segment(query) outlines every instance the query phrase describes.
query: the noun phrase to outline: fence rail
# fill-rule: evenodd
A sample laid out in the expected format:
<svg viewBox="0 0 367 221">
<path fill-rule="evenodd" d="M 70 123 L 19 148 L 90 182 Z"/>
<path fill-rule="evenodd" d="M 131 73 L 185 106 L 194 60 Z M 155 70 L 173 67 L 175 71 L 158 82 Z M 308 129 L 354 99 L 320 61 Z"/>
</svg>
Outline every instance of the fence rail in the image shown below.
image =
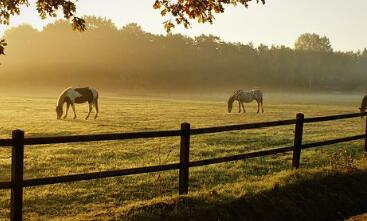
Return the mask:
<svg viewBox="0 0 367 221">
<path fill-rule="evenodd" d="M 0 147 L 12 147 L 11 168 L 11 180 L 7 182 L 0 182 L 0 189 L 11 189 L 11 206 L 10 220 L 15 221 L 22 221 L 23 191 L 24 187 L 36 186 L 95 179 L 164 171 L 171 170 L 179 170 L 179 194 L 187 194 L 189 185 L 189 168 L 194 167 L 220 163 L 283 153 L 293 151 L 292 168 L 298 168 L 300 164 L 301 154 L 301 150 L 321 146 L 363 139 L 365 140 L 364 149 L 367 152 L 367 118 L 365 124 L 365 132 L 364 134 L 304 144 L 302 142 L 304 123 L 310 123 L 352 118 L 366 116 L 367 113 L 356 113 L 318 117 L 304 118 L 304 114 L 298 113 L 295 119 L 256 123 L 191 129 L 189 123 L 183 123 L 180 130 L 153 131 L 145 132 L 105 134 L 68 136 L 50 137 L 40 137 L 24 138 L 24 131 L 14 130 L 11 139 L 0 139 Z M 180 156 L 179 163 L 117 170 L 68 175 L 62 176 L 39 178 L 23 180 L 24 146 L 65 143 L 120 140 L 148 138 L 165 137 L 174 137 L 180 136 Z M 291 146 L 270 149 L 229 156 L 200 160 L 194 161 L 190 161 L 190 136 L 196 135 L 238 130 L 256 129 L 281 126 L 285 125 L 295 125 L 294 144 Z"/>
<path fill-rule="evenodd" d="M 310 143 L 304 144 L 302 145 L 302 149 L 304 149 L 316 147 L 328 145 L 344 142 L 352 141 L 362 139 L 366 137 L 366 134 L 360 134 L 362 135 L 358 135 L 347 137 L 334 139 L 317 142 Z"/>
<path fill-rule="evenodd" d="M 304 119 L 304 123 L 320 122 L 327 121 L 337 120 L 344 119 L 359 117 L 363 116 L 360 114 L 362 113 L 349 113 L 351 114 L 334 115 L 328 116 L 314 117 L 310 118 L 306 118 Z M 365 114 L 362 115 L 365 116 Z"/>
<path fill-rule="evenodd" d="M 252 152 L 247 153 L 228 156 L 217 158 L 208 159 L 195 161 L 189 163 L 190 167 L 202 166 L 207 165 L 220 163 L 234 161 L 251 158 L 253 158 L 270 155 L 288 152 L 293 150 L 293 146 L 289 147 L 277 148 L 267 150 Z"/>
<path fill-rule="evenodd" d="M 69 182 L 94 179 L 111 177 L 131 175 L 136 174 L 156 172 L 178 169 L 180 168 L 180 163 L 174 163 L 176 164 L 171 164 L 154 166 L 135 168 L 118 170 L 88 173 L 71 175 L 52 177 L 34 179 L 24 180 L 23 182 L 23 186 L 26 187 L 52 184 Z"/>
<path fill-rule="evenodd" d="M 256 129 L 279 126 L 295 124 L 296 120 L 292 119 L 288 120 L 274 121 L 269 122 L 265 122 L 246 124 L 232 125 L 226 126 L 212 127 L 208 128 L 204 128 L 192 129 L 191 132 L 192 135 L 204 134 L 221 132 L 238 130 L 255 129 Z"/>
</svg>

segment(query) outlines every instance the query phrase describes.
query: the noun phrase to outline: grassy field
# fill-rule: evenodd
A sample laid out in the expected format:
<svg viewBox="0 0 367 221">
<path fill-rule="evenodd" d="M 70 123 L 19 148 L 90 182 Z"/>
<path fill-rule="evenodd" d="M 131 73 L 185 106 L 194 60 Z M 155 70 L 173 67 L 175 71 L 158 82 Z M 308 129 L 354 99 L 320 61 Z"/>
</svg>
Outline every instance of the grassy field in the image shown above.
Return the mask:
<svg viewBox="0 0 367 221">
<path fill-rule="evenodd" d="M 247 105 L 247 114 L 227 113 L 225 99 L 184 99 L 125 97 L 101 97 L 99 120 L 83 120 L 87 109 L 87 105 L 77 105 L 78 120 L 55 120 L 55 98 L 0 97 L 0 137 L 9 138 L 13 129 L 24 129 L 27 137 L 145 131 L 171 129 L 178 129 L 181 122 L 189 122 L 193 128 L 277 120 L 295 118 L 297 112 L 303 112 L 306 117 L 357 112 L 360 97 L 356 96 L 349 97 L 338 95 L 298 97 L 294 95 L 291 100 L 279 95 L 269 95 L 265 100 L 265 114 L 256 114 L 256 107 L 254 103 Z M 24 203 L 24 219 L 41 220 L 109 220 L 130 219 L 138 208 L 159 202 L 166 202 L 177 198 L 178 186 L 178 170 L 158 173 L 148 174 L 25 188 Z M 25 147 L 25 179 L 137 167 L 178 162 L 179 156 L 179 137 L 175 138 L 159 138 L 122 141 L 62 144 Z M 190 169 L 190 195 L 207 201 L 226 202 L 234 201 L 245 195 L 249 195 L 270 189 L 276 186 L 291 182 L 296 172 L 291 170 L 291 153 L 267 157 L 195 168 Z M 274 128 L 219 133 L 192 137 L 191 160 L 195 160 L 230 155 L 274 147 L 292 145 L 294 126 L 283 126 Z M 359 167 L 359 162 L 363 161 L 363 141 L 358 141 L 302 151 L 300 174 L 328 173 L 341 167 Z M 353 119 L 342 120 L 305 125 L 304 143 L 364 133 L 365 121 L 358 118 Z M 8 181 L 10 177 L 10 149 L 3 147 L 0 151 L 0 181 Z M 1 190 L 0 195 L 0 220 L 9 218 L 10 191 Z M 235 105 L 234 112 L 238 109 Z"/>
</svg>

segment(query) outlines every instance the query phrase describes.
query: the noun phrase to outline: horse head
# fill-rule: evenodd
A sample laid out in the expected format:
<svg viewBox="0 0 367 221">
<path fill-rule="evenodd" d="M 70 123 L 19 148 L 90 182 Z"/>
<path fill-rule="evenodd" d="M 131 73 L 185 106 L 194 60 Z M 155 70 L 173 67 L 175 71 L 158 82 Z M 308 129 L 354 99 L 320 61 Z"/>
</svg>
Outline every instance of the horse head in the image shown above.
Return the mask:
<svg viewBox="0 0 367 221">
<path fill-rule="evenodd" d="M 364 115 L 366 108 L 364 108 L 360 107 L 359 109 L 361 114 L 361 119 L 362 117 L 363 119 Z"/>
<path fill-rule="evenodd" d="M 234 100 L 235 100 L 234 96 L 231 96 L 228 100 L 228 113 L 231 113 L 232 108 Z"/>
<path fill-rule="evenodd" d="M 56 105 L 56 109 L 57 119 L 61 119 L 61 117 L 63 113 L 63 106 L 62 105 L 58 105 L 57 107 Z"/>
<path fill-rule="evenodd" d="M 362 100 L 361 105 L 359 109 L 361 114 L 361 118 L 363 118 L 367 107 L 367 95 L 365 95 Z"/>
</svg>

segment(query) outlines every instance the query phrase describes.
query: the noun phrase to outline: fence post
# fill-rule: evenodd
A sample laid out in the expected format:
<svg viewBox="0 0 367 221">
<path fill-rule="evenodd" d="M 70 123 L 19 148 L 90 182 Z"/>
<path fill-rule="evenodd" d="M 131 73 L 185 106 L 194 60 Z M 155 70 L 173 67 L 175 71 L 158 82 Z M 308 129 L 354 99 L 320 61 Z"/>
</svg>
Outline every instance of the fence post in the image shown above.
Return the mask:
<svg viewBox="0 0 367 221">
<path fill-rule="evenodd" d="M 180 159 L 179 180 L 179 193 L 180 195 L 189 193 L 188 192 L 189 180 L 189 166 L 190 146 L 190 124 L 188 123 L 182 123 L 181 125 L 181 129 L 180 150 Z"/>
<path fill-rule="evenodd" d="M 292 167 L 296 169 L 299 167 L 300 163 L 301 148 L 302 142 L 303 129 L 304 119 L 304 114 L 302 113 L 298 113 L 296 117 L 296 122 L 295 129 L 293 153 L 292 163 Z"/>
<path fill-rule="evenodd" d="M 12 184 L 11 193 L 11 208 L 10 221 L 22 221 L 22 215 L 23 193 L 23 173 L 24 151 L 24 131 L 18 130 L 13 130 L 12 133 L 12 149 L 11 172 L 11 180 Z"/>
</svg>

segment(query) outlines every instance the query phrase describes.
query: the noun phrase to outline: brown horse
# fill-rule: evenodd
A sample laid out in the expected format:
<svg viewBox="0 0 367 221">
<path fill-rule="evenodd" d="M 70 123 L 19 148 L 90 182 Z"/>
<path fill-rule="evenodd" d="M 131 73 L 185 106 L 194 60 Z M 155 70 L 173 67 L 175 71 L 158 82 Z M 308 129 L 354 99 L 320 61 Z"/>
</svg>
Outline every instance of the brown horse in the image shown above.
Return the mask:
<svg viewBox="0 0 367 221">
<path fill-rule="evenodd" d="M 361 107 L 359 109 L 361 113 L 361 117 L 363 117 L 364 112 L 365 113 L 367 106 L 367 95 L 365 95 L 362 100 L 361 105 Z"/>
<path fill-rule="evenodd" d="M 74 119 L 76 119 L 76 115 L 74 103 L 78 104 L 88 102 L 89 106 L 89 109 L 88 114 L 85 119 L 88 119 L 90 114 L 92 110 L 93 105 L 96 111 L 95 118 L 96 119 L 98 115 L 98 94 L 97 90 L 94 89 L 89 87 L 79 88 L 74 88 L 70 87 L 66 89 L 65 89 L 58 98 L 56 105 L 56 109 L 57 119 L 61 119 L 61 118 L 63 114 L 63 107 L 65 102 L 67 104 L 66 109 L 66 113 L 63 118 L 64 120 L 67 116 L 70 105 L 72 107 L 74 114 Z"/>
</svg>

